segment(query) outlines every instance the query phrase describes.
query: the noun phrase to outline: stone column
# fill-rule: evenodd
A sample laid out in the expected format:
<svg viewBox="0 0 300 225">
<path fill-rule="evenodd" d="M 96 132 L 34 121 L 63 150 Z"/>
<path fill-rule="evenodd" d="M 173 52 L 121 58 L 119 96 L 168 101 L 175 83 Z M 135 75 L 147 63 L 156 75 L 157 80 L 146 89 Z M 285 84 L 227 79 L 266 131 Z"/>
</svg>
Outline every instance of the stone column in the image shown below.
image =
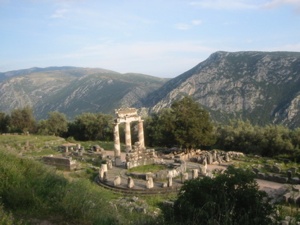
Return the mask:
<svg viewBox="0 0 300 225">
<path fill-rule="evenodd" d="M 168 178 L 167 185 L 168 187 L 172 187 L 172 176 L 169 176 Z"/>
<path fill-rule="evenodd" d="M 143 120 L 139 120 L 138 123 L 138 137 L 141 149 L 142 148 L 146 147 L 145 146 L 144 141 L 144 137 L 143 124 Z"/>
<path fill-rule="evenodd" d="M 114 123 L 114 156 L 119 158 L 121 155 L 120 141 L 119 132 L 119 123 Z"/>
<path fill-rule="evenodd" d="M 125 138 L 126 150 L 131 149 L 132 149 L 131 139 L 131 135 L 130 122 L 126 122 L 125 125 Z"/>
<path fill-rule="evenodd" d="M 193 169 L 192 172 L 192 179 L 194 179 L 198 178 L 198 169 Z"/>
</svg>

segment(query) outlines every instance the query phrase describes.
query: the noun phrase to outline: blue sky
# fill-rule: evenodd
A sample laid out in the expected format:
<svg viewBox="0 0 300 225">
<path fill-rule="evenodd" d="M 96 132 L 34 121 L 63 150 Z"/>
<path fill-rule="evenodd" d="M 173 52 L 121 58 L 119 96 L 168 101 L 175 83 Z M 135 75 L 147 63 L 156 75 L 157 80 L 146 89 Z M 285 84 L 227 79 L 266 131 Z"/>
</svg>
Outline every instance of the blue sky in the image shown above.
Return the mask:
<svg viewBox="0 0 300 225">
<path fill-rule="evenodd" d="M 150 0 L 0 0 L 0 72 L 36 67 L 59 66 L 75 66 L 101 68 L 108 69 L 123 73 L 130 72 L 142 73 L 162 77 L 175 77 L 188 70 L 207 58 L 211 54 L 216 51 L 300 51 L 300 0 Z"/>
</svg>

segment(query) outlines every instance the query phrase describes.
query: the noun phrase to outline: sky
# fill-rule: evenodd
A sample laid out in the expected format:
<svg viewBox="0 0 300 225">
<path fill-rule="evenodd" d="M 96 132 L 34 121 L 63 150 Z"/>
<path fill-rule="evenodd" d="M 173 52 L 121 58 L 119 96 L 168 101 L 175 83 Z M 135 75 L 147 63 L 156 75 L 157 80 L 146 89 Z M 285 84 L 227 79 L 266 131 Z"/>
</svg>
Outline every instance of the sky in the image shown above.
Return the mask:
<svg viewBox="0 0 300 225">
<path fill-rule="evenodd" d="M 130 72 L 147 74 L 159 77 L 175 77 L 190 69 L 206 59 L 213 53 L 217 51 L 300 51 L 300 0 L 0 0 L 0 72 L 38 67 L 59 66 L 72 66 L 108 69 L 122 73 Z"/>
</svg>

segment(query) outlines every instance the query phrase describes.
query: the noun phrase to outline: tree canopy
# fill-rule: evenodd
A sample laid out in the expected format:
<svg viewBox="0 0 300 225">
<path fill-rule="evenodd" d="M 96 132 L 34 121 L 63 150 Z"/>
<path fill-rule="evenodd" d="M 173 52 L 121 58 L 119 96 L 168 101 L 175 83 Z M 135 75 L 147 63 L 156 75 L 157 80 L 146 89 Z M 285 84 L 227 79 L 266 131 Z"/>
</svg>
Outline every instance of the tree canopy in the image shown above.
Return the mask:
<svg viewBox="0 0 300 225">
<path fill-rule="evenodd" d="M 38 128 L 38 132 L 42 134 L 48 134 L 60 136 L 65 132 L 67 132 L 68 128 L 68 123 L 65 114 L 55 111 L 53 112 L 49 112 L 49 116 L 47 120 L 43 120 L 39 121 Z"/>
<path fill-rule="evenodd" d="M 112 140 L 112 116 L 99 113 L 100 114 L 88 113 L 84 113 L 79 115 L 78 115 L 73 122 L 69 124 L 69 128 L 68 133 L 69 136 L 73 136 L 75 139 L 80 140 L 86 141 L 87 140 L 98 140 L 107 141 Z"/>
<path fill-rule="evenodd" d="M 11 112 L 10 119 L 10 130 L 14 132 L 34 132 L 36 127 L 36 121 L 34 117 L 32 108 L 31 108 L 28 106 L 25 107 L 21 109 L 16 109 Z"/>
<path fill-rule="evenodd" d="M 300 145 L 300 130 L 299 128 L 291 130 L 281 125 L 267 125 L 263 127 L 257 126 L 253 126 L 249 121 L 233 120 L 227 125 L 221 126 L 216 129 L 217 145 L 218 148 L 226 150 L 233 150 L 241 151 L 248 154 L 258 154 L 264 156 L 289 155 L 294 159 L 296 153 L 298 162 L 300 159 L 299 155 Z"/>
<path fill-rule="evenodd" d="M 177 199 L 174 204 L 173 211 L 167 210 L 165 209 L 166 220 L 171 224 L 220 224 L 224 225 L 241 224 L 273 224 L 270 217 L 275 211 L 275 209 L 268 198 L 266 193 L 258 190 L 258 185 L 250 171 L 246 171 L 230 166 L 223 174 L 219 174 L 214 178 L 207 177 L 190 180 L 185 182 L 180 191 Z"/>
<path fill-rule="evenodd" d="M 172 146 L 176 145 L 183 148 L 193 148 L 201 146 L 205 146 L 210 145 L 214 143 L 213 126 L 208 112 L 204 109 L 196 102 L 192 98 L 188 97 L 185 97 L 181 100 L 177 101 L 173 103 L 170 109 L 163 110 L 158 114 L 153 115 L 150 119 L 147 120 L 147 128 L 148 141 L 150 145 L 165 146 Z"/>
</svg>

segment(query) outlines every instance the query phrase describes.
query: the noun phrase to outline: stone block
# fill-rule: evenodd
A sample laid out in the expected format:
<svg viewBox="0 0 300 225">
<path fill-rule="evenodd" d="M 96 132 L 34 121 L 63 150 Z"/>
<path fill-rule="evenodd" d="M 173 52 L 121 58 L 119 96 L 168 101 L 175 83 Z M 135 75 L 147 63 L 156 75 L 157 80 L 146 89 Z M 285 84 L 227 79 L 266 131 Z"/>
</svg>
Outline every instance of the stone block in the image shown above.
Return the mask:
<svg viewBox="0 0 300 225">
<path fill-rule="evenodd" d="M 192 172 L 192 179 L 194 179 L 198 178 L 198 169 L 193 169 Z"/>
<path fill-rule="evenodd" d="M 115 157 L 115 166 L 122 166 L 123 164 L 123 163 L 120 157 Z"/>
<path fill-rule="evenodd" d="M 276 173 L 280 173 L 281 172 L 281 168 L 277 165 L 274 165 L 272 169 L 273 172 Z"/>
<path fill-rule="evenodd" d="M 104 171 L 103 178 L 103 182 L 107 182 L 108 181 L 107 172 L 108 171 Z"/>
<path fill-rule="evenodd" d="M 153 179 L 154 178 L 150 177 L 149 178 L 146 182 L 146 188 L 149 189 L 150 189 L 154 187 Z"/>
<path fill-rule="evenodd" d="M 121 177 L 120 176 L 116 176 L 114 179 L 114 186 L 118 186 L 121 185 Z"/>
<path fill-rule="evenodd" d="M 299 177 L 292 177 L 290 180 L 291 183 L 294 184 L 300 184 L 300 180 Z"/>
<path fill-rule="evenodd" d="M 134 181 L 130 176 L 127 181 L 127 187 L 130 188 L 130 189 L 134 187 Z"/>
<path fill-rule="evenodd" d="M 266 178 L 265 173 L 260 172 L 258 173 L 257 174 L 257 178 L 261 179 L 265 179 Z"/>
<path fill-rule="evenodd" d="M 99 177 L 102 182 L 104 177 L 104 172 L 103 168 L 100 168 L 99 171 Z"/>
<path fill-rule="evenodd" d="M 181 176 L 181 182 L 184 183 L 187 179 L 188 181 L 188 173 L 182 173 Z"/>
<path fill-rule="evenodd" d="M 168 186 L 167 182 L 163 182 L 162 184 L 162 188 L 164 188 L 168 187 Z"/>
<path fill-rule="evenodd" d="M 106 163 L 105 164 L 101 164 L 101 170 L 102 168 L 104 172 L 107 172 L 108 171 L 108 167 Z"/>
</svg>

